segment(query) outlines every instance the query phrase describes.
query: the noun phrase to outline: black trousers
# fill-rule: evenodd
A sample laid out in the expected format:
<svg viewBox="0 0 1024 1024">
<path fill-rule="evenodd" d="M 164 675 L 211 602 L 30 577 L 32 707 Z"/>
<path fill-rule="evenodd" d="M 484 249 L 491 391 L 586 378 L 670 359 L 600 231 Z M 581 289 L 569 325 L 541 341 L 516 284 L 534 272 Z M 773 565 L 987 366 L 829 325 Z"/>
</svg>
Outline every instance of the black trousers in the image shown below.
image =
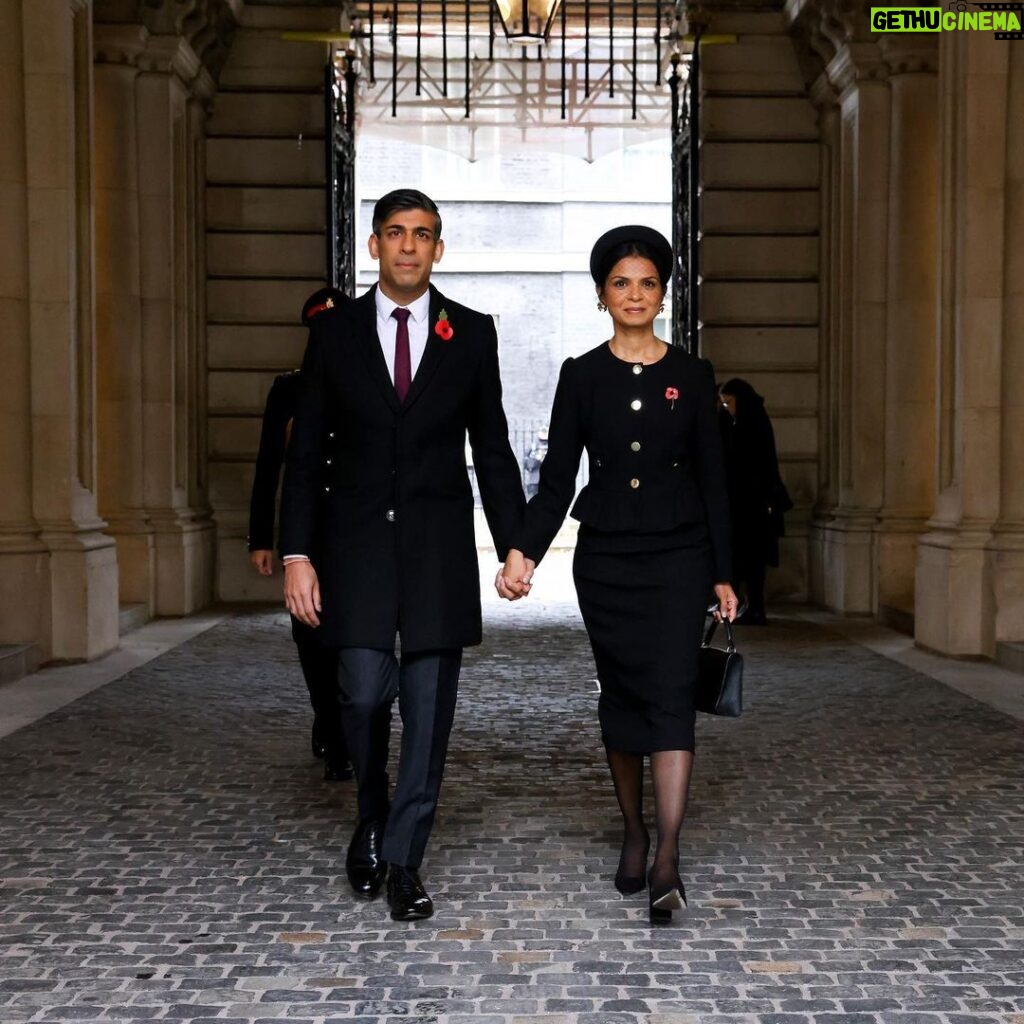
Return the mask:
<svg viewBox="0 0 1024 1024">
<path fill-rule="evenodd" d="M 434 821 L 456 704 L 462 653 L 461 648 L 403 654 L 400 662 L 393 651 L 364 648 L 341 648 L 338 659 L 338 685 L 342 721 L 358 784 L 358 810 L 361 821 L 370 818 L 385 822 L 382 855 L 387 862 L 417 868 L 421 862 Z M 397 697 L 403 726 L 402 742 L 396 783 L 390 803 L 388 767 L 392 705 Z"/>
<path fill-rule="evenodd" d="M 321 644 L 314 630 L 292 617 L 292 635 L 295 642 L 312 709 L 316 719 L 318 731 L 328 746 L 328 753 L 332 760 L 348 760 L 346 743 L 341 721 L 341 710 L 338 698 L 338 654 L 337 649 L 325 647 Z"/>
</svg>

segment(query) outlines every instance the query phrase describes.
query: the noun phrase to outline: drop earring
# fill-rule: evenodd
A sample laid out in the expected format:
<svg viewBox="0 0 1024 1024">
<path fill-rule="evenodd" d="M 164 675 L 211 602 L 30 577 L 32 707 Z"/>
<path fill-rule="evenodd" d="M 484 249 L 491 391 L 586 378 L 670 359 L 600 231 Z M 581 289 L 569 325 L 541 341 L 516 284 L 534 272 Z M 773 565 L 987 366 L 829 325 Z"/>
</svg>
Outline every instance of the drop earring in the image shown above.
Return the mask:
<svg viewBox="0 0 1024 1024">
<path fill-rule="evenodd" d="M 664 303 L 662 303 L 659 308 L 659 313 L 664 313 L 665 309 L 666 308 Z"/>
<path fill-rule="evenodd" d="M 599 300 L 597 303 L 597 307 L 598 311 L 603 312 L 607 312 L 607 307 L 604 303 Z"/>
</svg>

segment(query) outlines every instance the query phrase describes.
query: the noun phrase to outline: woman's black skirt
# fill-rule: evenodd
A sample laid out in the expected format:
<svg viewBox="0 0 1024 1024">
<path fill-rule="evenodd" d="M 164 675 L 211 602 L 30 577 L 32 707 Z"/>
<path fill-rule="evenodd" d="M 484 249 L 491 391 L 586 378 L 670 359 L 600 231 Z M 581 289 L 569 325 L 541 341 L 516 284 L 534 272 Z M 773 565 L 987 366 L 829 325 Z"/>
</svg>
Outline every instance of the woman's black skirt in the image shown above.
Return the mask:
<svg viewBox="0 0 1024 1024">
<path fill-rule="evenodd" d="M 637 753 L 694 749 L 694 695 L 699 649 L 712 580 L 711 557 L 707 531 L 703 526 L 693 526 L 660 535 L 604 534 L 581 526 L 574 561 L 574 577 L 580 608 L 593 650 L 600 684 L 599 719 L 605 745 L 617 751 Z"/>
</svg>

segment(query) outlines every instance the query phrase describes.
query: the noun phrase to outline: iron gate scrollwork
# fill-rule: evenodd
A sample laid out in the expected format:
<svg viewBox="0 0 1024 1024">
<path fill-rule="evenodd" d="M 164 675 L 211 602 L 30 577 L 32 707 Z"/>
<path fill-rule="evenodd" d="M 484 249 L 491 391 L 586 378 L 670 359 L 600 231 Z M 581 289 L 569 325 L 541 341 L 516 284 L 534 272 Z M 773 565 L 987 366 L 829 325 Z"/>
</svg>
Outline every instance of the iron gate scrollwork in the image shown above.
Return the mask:
<svg viewBox="0 0 1024 1024">
<path fill-rule="evenodd" d="M 698 31 L 685 84 L 679 72 L 680 57 L 676 54 L 672 59 L 673 72 L 669 79 L 672 103 L 672 197 L 674 263 L 672 285 L 674 298 L 672 310 L 672 343 L 699 355 L 699 99 L 700 39 Z"/>
<path fill-rule="evenodd" d="M 326 66 L 324 87 L 325 119 L 326 259 L 326 282 L 349 295 L 355 295 L 355 223 L 356 209 L 355 186 L 355 105 L 357 73 L 350 55 L 344 59 L 341 70 L 332 62 Z"/>
</svg>

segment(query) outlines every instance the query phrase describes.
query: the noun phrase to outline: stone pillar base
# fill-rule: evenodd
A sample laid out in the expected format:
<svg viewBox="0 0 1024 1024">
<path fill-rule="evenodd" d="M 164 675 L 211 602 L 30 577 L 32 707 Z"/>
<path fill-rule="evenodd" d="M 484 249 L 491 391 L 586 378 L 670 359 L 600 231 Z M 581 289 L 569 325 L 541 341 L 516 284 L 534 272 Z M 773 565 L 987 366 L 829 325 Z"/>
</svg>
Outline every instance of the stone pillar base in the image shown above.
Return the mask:
<svg viewBox="0 0 1024 1024">
<path fill-rule="evenodd" d="M 4 610 L 0 622 L 0 644 L 34 643 L 38 646 L 41 660 L 46 661 L 52 657 L 50 642 L 51 618 L 51 583 L 48 565 L 49 553 L 35 536 L 0 534 L 0 609 Z"/>
<path fill-rule="evenodd" d="M 231 602 L 260 602 L 275 603 L 284 606 L 282 571 L 275 552 L 274 574 L 269 577 L 260 576 L 250 564 L 247 541 L 244 536 L 226 537 L 221 533 L 218 537 L 216 558 L 217 570 L 217 596 L 219 600 Z"/>
<path fill-rule="evenodd" d="M 779 542 L 780 552 L 779 567 L 768 569 L 766 581 L 766 596 L 769 601 L 806 601 L 808 596 L 808 539 L 805 525 L 799 527 L 787 528 L 787 533 Z"/>
<path fill-rule="evenodd" d="M 992 535 L 987 531 L 952 531 L 936 529 L 920 537 L 917 548 L 915 628 L 915 640 L 920 646 L 954 657 L 995 657 L 994 604 L 992 582 L 992 557 L 987 548 Z"/>
<path fill-rule="evenodd" d="M 138 604 L 145 605 L 148 617 L 153 615 L 155 606 L 155 541 L 152 528 L 147 522 L 128 522 L 111 519 L 107 533 L 116 539 L 119 570 L 119 601 L 121 605 Z"/>
<path fill-rule="evenodd" d="M 180 616 L 187 615 L 208 605 L 213 600 L 215 532 L 214 523 L 197 510 L 193 513 L 187 511 L 166 520 L 153 515 L 156 567 L 155 614 L 159 616 Z"/>
<path fill-rule="evenodd" d="M 995 639 L 997 643 L 1014 643 L 1024 641 L 1024 528 L 1011 531 L 1006 529 L 997 530 L 990 546 L 995 610 Z"/>
<path fill-rule="evenodd" d="M 874 600 L 874 517 L 848 517 L 837 515 L 833 518 L 813 520 L 810 527 L 809 546 L 811 563 L 812 599 L 830 610 L 845 614 L 871 614 L 875 611 Z"/>
<path fill-rule="evenodd" d="M 79 533 L 44 533 L 41 538 L 50 550 L 49 560 L 52 616 L 52 648 L 50 654 L 54 660 L 71 661 L 92 660 L 116 648 L 119 641 L 117 548 L 111 538 L 95 530 Z"/>
<path fill-rule="evenodd" d="M 926 527 L 925 517 L 900 516 L 883 518 L 874 532 L 874 554 L 877 576 L 877 588 L 876 607 L 883 618 L 895 612 L 898 617 L 913 616 L 915 608 L 915 577 L 918 539 Z"/>
</svg>

